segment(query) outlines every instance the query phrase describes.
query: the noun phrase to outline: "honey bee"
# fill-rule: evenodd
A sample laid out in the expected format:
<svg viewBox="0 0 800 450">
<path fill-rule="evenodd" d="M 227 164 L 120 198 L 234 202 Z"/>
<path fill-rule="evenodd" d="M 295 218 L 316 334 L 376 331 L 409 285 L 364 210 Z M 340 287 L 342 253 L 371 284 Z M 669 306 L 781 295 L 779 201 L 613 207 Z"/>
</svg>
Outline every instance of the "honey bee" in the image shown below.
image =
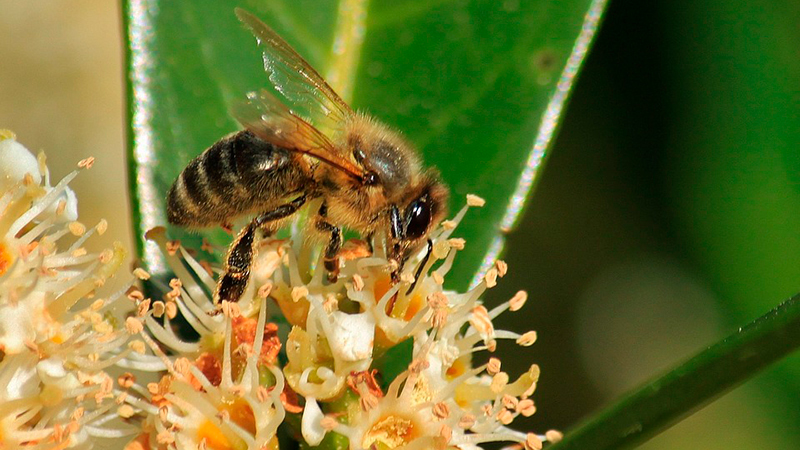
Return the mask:
<svg viewBox="0 0 800 450">
<path fill-rule="evenodd" d="M 230 224 L 234 218 L 251 214 L 256 215 L 239 233 L 229 248 L 215 295 L 216 301 L 237 301 L 245 290 L 249 277 L 257 229 L 267 237 L 273 234 L 302 207 L 313 199 L 321 198 L 321 205 L 307 223 L 308 234 L 328 241 L 322 258 L 330 281 L 336 281 L 339 268 L 337 256 L 342 244 L 342 228 L 354 230 L 371 243 L 378 232 L 384 236 L 387 256 L 401 269 L 408 256 L 427 242 L 429 256 L 431 244 L 428 234 L 446 213 L 448 191 L 435 169 L 424 168 L 415 149 L 395 131 L 369 116 L 353 111 L 297 52 L 273 30 L 249 12 L 236 8 L 236 16 L 254 35 L 263 54 L 264 67 L 280 99 L 268 89 L 248 93 L 246 99 L 233 106 L 233 113 L 244 129 L 222 138 L 188 164 L 169 190 L 167 202 L 168 219 L 172 224 L 193 228 Z M 397 282 L 399 269 L 392 274 Z"/>
</svg>

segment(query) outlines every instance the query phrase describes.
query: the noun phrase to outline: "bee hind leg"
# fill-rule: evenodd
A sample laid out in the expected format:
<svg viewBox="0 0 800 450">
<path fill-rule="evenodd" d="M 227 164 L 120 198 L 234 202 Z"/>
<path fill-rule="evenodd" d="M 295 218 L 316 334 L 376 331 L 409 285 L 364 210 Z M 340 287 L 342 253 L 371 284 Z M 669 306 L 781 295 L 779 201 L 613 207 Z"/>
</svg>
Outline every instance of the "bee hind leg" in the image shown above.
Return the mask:
<svg viewBox="0 0 800 450">
<path fill-rule="evenodd" d="M 249 278 L 253 252 L 253 244 L 255 236 L 256 225 L 255 220 L 242 229 L 228 252 L 226 259 L 225 269 L 217 285 L 216 290 L 215 297 L 219 302 L 226 301 L 238 301 L 244 292 Z"/>
<path fill-rule="evenodd" d="M 239 234 L 231 246 L 226 258 L 225 269 L 216 287 L 215 298 L 219 302 L 226 301 L 237 302 L 243 295 L 250 277 L 250 268 L 253 261 L 255 233 L 258 228 L 262 228 L 267 236 L 274 234 L 274 228 L 269 226 L 271 222 L 288 217 L 293 214 L 308 200 L 305 194 L 291 202 L 280 206 L 270 211 L 262 213 L 253 219 Z"/>
</svg>

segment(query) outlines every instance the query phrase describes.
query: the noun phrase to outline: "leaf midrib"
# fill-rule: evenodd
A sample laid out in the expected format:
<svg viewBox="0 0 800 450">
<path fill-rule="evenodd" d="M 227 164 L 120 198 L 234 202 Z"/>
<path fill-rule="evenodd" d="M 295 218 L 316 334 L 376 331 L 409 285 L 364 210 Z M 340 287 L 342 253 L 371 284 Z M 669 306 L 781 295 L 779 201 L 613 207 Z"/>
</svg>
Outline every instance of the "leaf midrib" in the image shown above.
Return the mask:
<svg viewBox="0 0 800 450">
<path fill-rule="evenodd" d="M 341 0 L 337 12 L 336 25 L 331 44 L 329 66 L 325 72 L 326 79 L 329 83 L 345 102 L 351 103 L 356 76 L 364 41 L 366 36 L 367 0 Z"/>
</svg>

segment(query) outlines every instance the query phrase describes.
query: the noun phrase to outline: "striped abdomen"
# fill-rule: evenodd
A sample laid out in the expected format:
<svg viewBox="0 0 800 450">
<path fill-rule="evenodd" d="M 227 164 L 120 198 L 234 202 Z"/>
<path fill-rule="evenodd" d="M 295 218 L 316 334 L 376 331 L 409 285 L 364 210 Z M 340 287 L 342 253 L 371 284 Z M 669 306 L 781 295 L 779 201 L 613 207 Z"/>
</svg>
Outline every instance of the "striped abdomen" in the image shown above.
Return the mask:
<svg viewBox="0 0 800 450">
<path fill-rule="evenodd" d="M 309 176 L 302 168 L 295 154 L 259 139 L 248 131 L 240 131 L 221 139 L 189 163 L 176 180 L 168 193 L 167 208 L 169 222 L 180 226 L 202 227 L 229 223 L 239 215 L 257 210 L 262 211 L 281 204 L 287 196 L 303 190 L 310 181 Z"/>
</svg>

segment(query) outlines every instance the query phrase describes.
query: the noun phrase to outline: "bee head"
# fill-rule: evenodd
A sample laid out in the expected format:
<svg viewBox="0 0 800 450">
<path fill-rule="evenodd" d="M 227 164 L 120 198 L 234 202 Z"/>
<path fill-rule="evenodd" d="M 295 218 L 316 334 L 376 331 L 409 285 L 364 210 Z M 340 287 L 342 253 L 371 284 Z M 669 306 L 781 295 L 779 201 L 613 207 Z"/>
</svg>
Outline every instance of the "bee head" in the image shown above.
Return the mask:
<svg viewBox="0 0 800 450">
<path fill-rule="evenodd" d="M 401 265 L 420 245 L 424 244 L 432 228 L 441 221 L 447 210 L 448 191 L 435 170 L 425 170 L 415 149 L 395 131 L 365 116 L 357 115 L 347 125 L 345 136 L 346 147 L 356 163 L 363 168 L 364 174 L 361 180 L 362 186 L 370 187 L 368 191 L 375 201 L 371 204 L 379 206 L 379 212 L 375 217 L 385 218 L 388 212 L 387 254 Z"/>
<path fill-rule="evenodd" d="M 433 227 L 441 221 L 446 213 L 448 196 L 448 190 L 438 179 L 436 174 L 430 171 L 424 174 L 424 181 L 419 188 L 411 190 L 406 202 L 401 206 L 392 206 L 390 213 L 390 220 L 391 236 L 394 243 L 391 252 L 394 259 L 401 263 L 410 256 L 413 251 L 423 244 Z"/>
</svg>

